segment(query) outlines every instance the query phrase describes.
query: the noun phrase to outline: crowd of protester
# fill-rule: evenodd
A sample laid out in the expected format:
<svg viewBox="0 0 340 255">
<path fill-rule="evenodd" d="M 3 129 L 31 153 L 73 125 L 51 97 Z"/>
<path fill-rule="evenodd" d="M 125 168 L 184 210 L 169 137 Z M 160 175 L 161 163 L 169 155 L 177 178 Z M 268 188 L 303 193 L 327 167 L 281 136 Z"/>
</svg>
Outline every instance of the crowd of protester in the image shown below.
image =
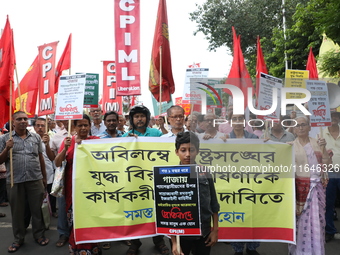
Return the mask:
<svg viewBox="0 0 340 255">
<path fill-rule="evenodd" d="M 340 165 L 340 113 L 335 112 L 331 114 L 332 125 L 323 129 L 320 133 L 311 137 L 311 127 L 308 117 L 296 117 L 296 113 L 292 111 L 291 116 L 283 116 L 269 127 L 260 123 L 254 115 L 249 117 L 255 120 L 247 121 L 245 115 L 233 114 L 232 104 L 227 109 L 227 114 L 225 118 L 217 116 L 212 113 L 203 114 L 193 112 L 186 116 L 183 108 L 177 105 L 171 106 L 165 116 L 152 117 L 149 109 L 141 104 L 132 108 L 127 116 L 120 115 L 113 111 L 103 114 L 102 108 L 91 108 L 88 115 L 84 114 L 82 120 L 74 120 L 70 125 L 68 121 L 54 121 L 53 119 L 35 118 L 30 129 L 26 112 L 19 111 L 13 115 L 12 136 L 8 131 L 10 126 L 3 127 L 0 139 L 0 207 L 10 206 L 11 210 L 14 241 L 8 248 L 8 252 L 13 253 L 20 249 L 24 242 L 27 227 L 31 222 L 34 240 L 41 246 L 47 245 L 50 241 L 45 235 L 46 228 L 41 209 L 43 198 L 48 195 L 51 206 L 52 216 L 58 218 L 57 230 L 60 238 L 54 244 L 59 247 L 69 244 L 70 254 L 101 254 L 101 249 L 110 249 L 110 242 L 76 244 L 73 232 L 72 187 L 73 157 L 75 146 L 84 140 L 95 139 L 129 137 L 176 137 L 176 154 L 180 159 L 180 164 L 194 163 L 199 150 L 199 141 L 219 139 L 228 144 L 229 139 L 263 139 L 264 144 L 268 140 L 291 144 L 294 149 L 296 167 L 308 165 L 304 172 L 296 172 L 296 245 L 289 245 L 289 254 L 325 254 L 325 243 L 337 237 L 337 230 L 334 225 L 334 216 L 336 195 L 340 188 L 340 179 L 336 171 L 329 171 L 328 165 Z M 172 248 L 167 247 L 162 235 L 153 236 L 153 243 L 160 253 L 164 255 L 172 253 L 177 255 L 184 254 L 210 254 L 210 247 L 216 243 L 218 236 L 218 223 L 215 218 L 219 207 L 216 199 L 215 188 L 211 187 L 209 194 L 211 198 L 208 225 L 212 222 L 212 230 L 204 233 L 200 239 L 184 238 L 181 242 L 181 253 L 177 252 L 177 240 L 172 238 Z M 64 183 L 65 187 L 64 196 L 57 199 L 50 194 L 55 168 L 60 166 L 66 160 Z M 244 254 L 257 255 L 260 242 L 230 242 L 236 255 Z M 142 244 L 142 238 L 125 241 L 128 246 L 127 255 L 136 255 Z M 281 121 L 287 119 L 294 119 L 297 125 L 289 129 L 282 126 Z M 13 156 L 13 177 L 10 171 L 10 150 Z M 320 172 L 311 170 L 319 165 L 327 166 Z M 6 217 L 5 213 L 0 213 L 0 217 Z M 14 185 L 11 187 L 11 177 Z"/>
</svg>

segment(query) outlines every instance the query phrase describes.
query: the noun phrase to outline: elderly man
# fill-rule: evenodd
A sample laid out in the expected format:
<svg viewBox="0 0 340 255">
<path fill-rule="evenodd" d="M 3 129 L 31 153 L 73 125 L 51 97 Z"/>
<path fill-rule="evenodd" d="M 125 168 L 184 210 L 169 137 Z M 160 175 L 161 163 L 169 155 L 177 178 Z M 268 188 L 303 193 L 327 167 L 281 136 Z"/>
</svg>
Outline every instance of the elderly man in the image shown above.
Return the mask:
<svg viewBox="0 0 340 255">
<path fill-rule="evenodd" d="M 218 138 L 224 140 L 226 136 L 225 134 L 218 131 L 216 125 L 215 126 L 216 115 L 212 113 L 208 113 L 204 116 L 204 120 L 206 123 L 206 130 L 205 132 L 198 135 L 199 138 L 202 139 L 207 140 L 212 139 L 216 139 Z"/>
<path fill-rule="evenodd" d="M 97 107 L 99 108 L 90 108 L 90 112 L 89 113 L 92 119 L 91 128 L 91 135 L 95 136 L 105 131 L 106 129 L 106 127 L 103 120 L 102 119 L 102 111 L 101 107 Z"/>
<path fill-rule="evenodd" d="M 161 136 L 164 137 L 172 137 L 177 135 L 177 133 L 186 131 L 185 126 L 184 128 L 185 117 L 184 113 L 185 113 L 184 109 L 181 106 L 177 105 L 172 105 L 167 111 L 168 120 L 170 124 L 170 128 L 169 132 Z"/>
<path fill-rule="evenodd" d="M 45 164 L 42 152 L 42 142 L 40 136 L 27 130 L 28 122 L 28 118 L 25 112 L 19 111 L 13 114 L 13 126 L 12 139 L 8 133 L 0 137 L 0 164 L 6 161 L 7 175 L 7 186 L 11 208 L 12 220 L 12 228 L 14 236 L 14 242 L 8 248 L 9 253 L 15 252 L 23 245 L 26 231 L 24 222 L 25 204 L 27 198 L 32 217 L 32 231 L 34 239 L 39 245 L 44 246 L 49 243 L 49 239 L 45 237 L 45 228 L 41 208 L 46 186 L 46 175 Z M 11 148 L 13 155 L 13 185 L 11 188 L 10 153 Z"/>
</svg>

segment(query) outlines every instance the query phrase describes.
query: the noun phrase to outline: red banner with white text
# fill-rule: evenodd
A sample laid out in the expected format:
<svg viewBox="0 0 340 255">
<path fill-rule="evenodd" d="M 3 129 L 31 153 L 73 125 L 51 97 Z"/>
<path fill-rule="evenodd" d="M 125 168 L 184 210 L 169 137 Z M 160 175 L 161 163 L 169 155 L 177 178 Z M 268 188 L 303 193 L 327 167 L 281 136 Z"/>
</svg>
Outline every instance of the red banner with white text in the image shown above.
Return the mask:
<svg viewBox="0 0 340 255">
<path fill-rule="evenodd" d="M 116 92 L 118 96 L 133 95 L 141 95 L 140 76 L 140 4 L 139 0 L 130 1 L 126 0 L 115 0 L 114 10 L 115 24 L 115 42 L 116 70 L 117 90 Z"/>
<path fill-rule="evenodd" d="M 38 56 L 39 74 L 39 105 L 38 116 L 46 115 L 50 114 L 54 114 L 54 96 L 55 90 L 54 92 L 55 76 L 55 65 L 56 51 L 58 42 L 52 42 L 54 43 L 45 44 L 38 47 L 39 52 Z"/>
<path fill-rule="evenodd" d="M 117 96 L 116 94 L 117 90 L 116 75 L 116 70 L 115 61 L 103 61 L 103 90 L 102 105 L 102 109 L 104 114 L 107 112 L 111 111 L 115 111 L 120 114 L 122 114 L 122 96 Z"/>
</svg>

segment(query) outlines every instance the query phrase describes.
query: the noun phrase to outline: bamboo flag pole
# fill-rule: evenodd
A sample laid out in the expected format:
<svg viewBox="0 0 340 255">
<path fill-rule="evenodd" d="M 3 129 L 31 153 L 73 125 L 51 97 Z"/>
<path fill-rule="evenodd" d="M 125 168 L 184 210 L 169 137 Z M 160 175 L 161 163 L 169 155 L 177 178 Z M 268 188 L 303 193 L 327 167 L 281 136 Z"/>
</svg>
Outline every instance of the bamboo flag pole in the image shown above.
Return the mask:
<svg viewBox="0 0 340 255">
<path fill-rule="evenodd" d="M 12 86 L 13 88 L 12 80 L 10 80 L 10 99 L 9 116 L 9 123 L 10 139 L 12 139 Z M 11 147 L 10 152 L 10 167 L 11 181 L 11 188 L 12 188 L 14 184 L 13 167 L 13 151 Z"/>
<path fill-rule="evenodd" d="M 159 115 L 161 115 L 162 111 L 162 46 L 159 47 L 160 59 L 159 80 L 160 84 L 159 87 L 160 85 L 159 92 Z"/>
<path fill-rule="evenodd" d="M 20 112 L 22 109 L 23 111 L 22 102 L 23 104 L 22 99 L 20 85 L 18 77 L 18 74 L 16 64 L 15 66 L 15 70 L 17 83 L 18 90 L 18 94 L 20 105 L 19 103 L 19 108 Z"/>
<path fill-rule="evenodd" d="M 71 119 L 69 119 L 68 122 L 68 137 L 71 137 Z M 71 75 L 71 67 L 70 65 L 69 71 L 69 75 Z"/>
</svg>

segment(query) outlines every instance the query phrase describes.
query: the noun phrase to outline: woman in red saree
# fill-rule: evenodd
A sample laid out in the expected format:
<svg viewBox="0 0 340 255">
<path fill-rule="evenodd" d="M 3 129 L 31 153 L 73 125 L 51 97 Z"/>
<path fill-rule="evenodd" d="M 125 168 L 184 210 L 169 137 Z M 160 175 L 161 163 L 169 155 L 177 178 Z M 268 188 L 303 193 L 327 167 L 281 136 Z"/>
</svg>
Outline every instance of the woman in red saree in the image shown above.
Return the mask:
<svg viewBox="0 0 340 255">
<path fill-rule="evenodd" d="M 64 188 L 66 204 L 67 216 L 70 228 L 71 228 L 69 240 L 69 250 L 71 255 L 85 254 L 88 255 L 98 255 L 102 253 L 97 243 L 93 243 L 75 244 L 73 225 L 73 219 L 72 196 L 72 187 L 73 159 L 75 144 L 81 144 L 82 140 L 95 139 L 100 139 L 95 136 L 90 136 L 91 124 L 90 118 L 85 114 L 83 114 L 83 119 L 79 120 L 74 120 L 74 124 L 76 133 L 73 137 L 69 137 L 65 138 L 59 150 L 59 152 L 55 159 L 55 163 L 57 167 L 61 166 L 62 162 L 66 159 L 65 173 L 64 180 Z"/>
</svg>

